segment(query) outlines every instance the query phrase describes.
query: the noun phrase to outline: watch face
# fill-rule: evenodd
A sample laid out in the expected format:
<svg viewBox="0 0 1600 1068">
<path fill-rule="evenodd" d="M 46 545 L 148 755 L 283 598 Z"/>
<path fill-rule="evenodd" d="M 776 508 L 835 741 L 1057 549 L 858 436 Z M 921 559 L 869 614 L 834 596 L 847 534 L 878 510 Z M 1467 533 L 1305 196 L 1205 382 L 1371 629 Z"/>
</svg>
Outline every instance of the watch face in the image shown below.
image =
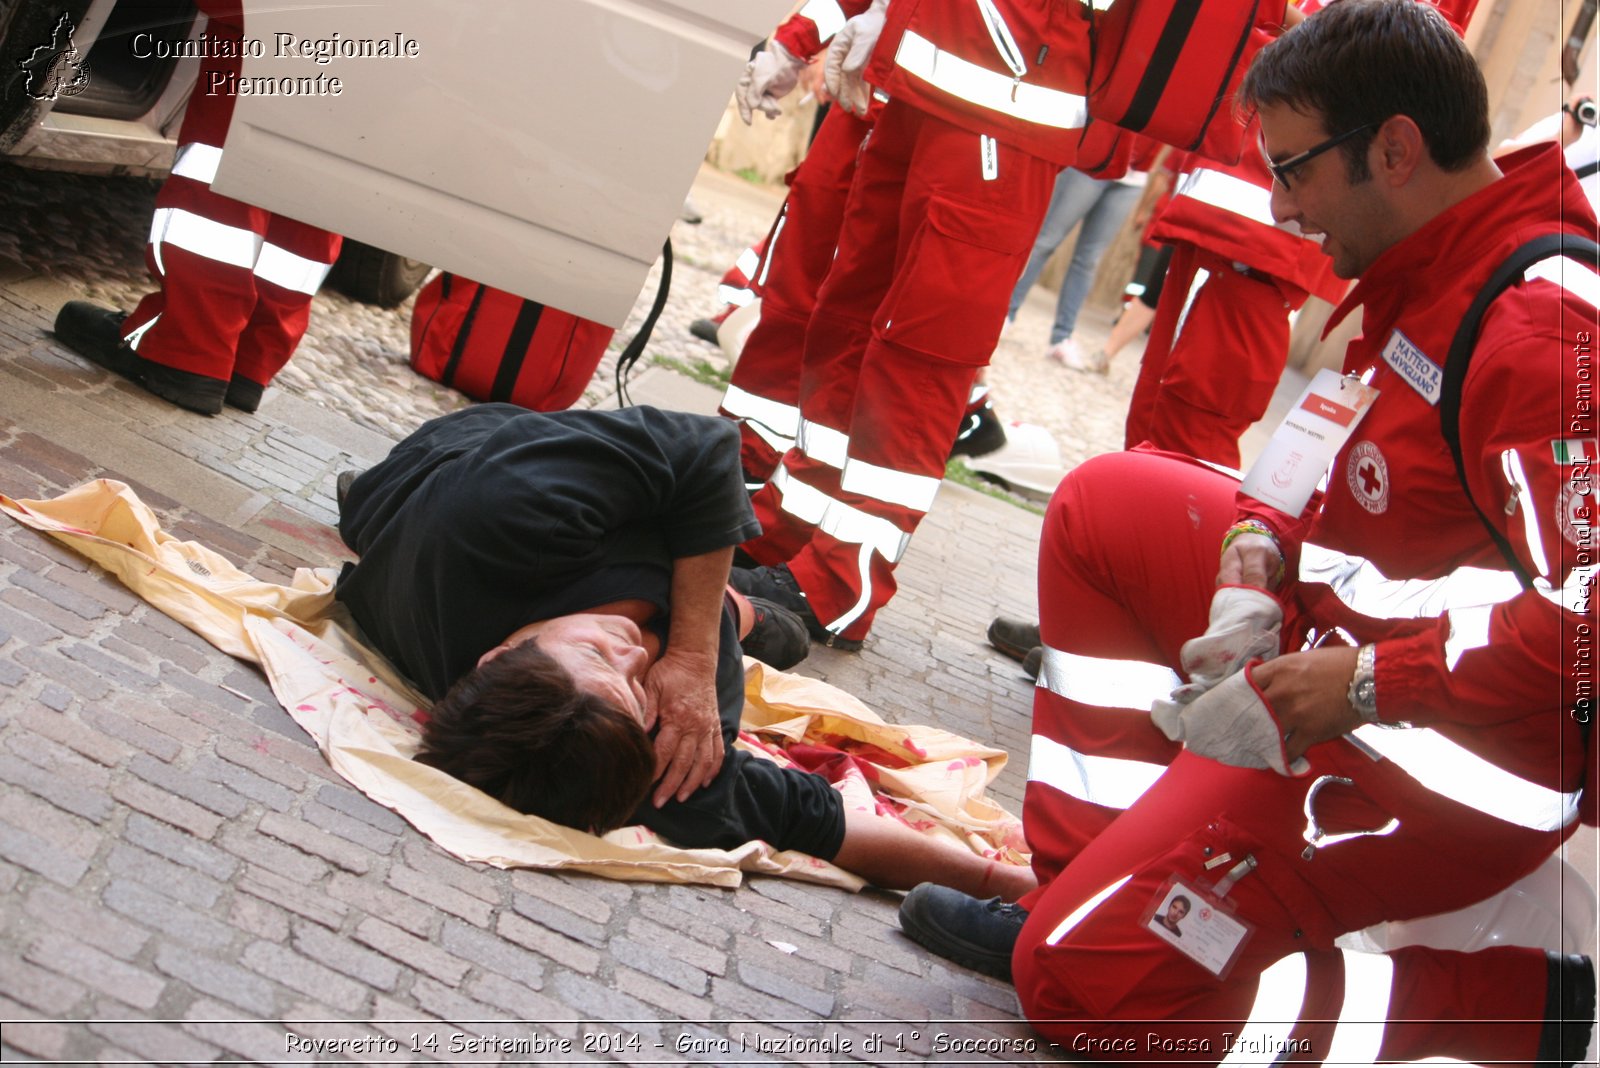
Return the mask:
<svg viewBox="0 0 1600 1068">
<path fill-rule="evenodd" d="M 1359 682 L 1356 689 L 1358 698 L 1362 705 L 1370 707 L 1375 702 L 1376 690 L 1375 679 L 1364 679 Z"/>
</svg>

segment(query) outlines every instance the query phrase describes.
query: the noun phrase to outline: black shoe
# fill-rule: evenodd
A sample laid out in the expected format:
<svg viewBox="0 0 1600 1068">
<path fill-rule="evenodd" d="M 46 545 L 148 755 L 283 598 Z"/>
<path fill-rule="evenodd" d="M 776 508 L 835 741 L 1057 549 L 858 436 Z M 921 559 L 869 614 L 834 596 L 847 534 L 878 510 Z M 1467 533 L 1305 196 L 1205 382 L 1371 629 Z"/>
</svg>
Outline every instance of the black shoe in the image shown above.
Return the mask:
<svg viewBox="0 0 1600 1068">
<path fill-rule="evenodd" d="M 355 470 L 346 470 L 340 472 L 336 477 L 336 502 L 339 512 L 342 514 L 347 496 L 352 485 L 362 472 Z"/>
<path fill-rule="evenodd" d="M 697 319 L 689 325 L 689 332 L 702 341 L 709 341 L 713 345 L 717 344 L 717 324 L 708 319 Z"/>
<path fill-rule="evenodd" d="M 1593 963 L 1587 956 L 1547 951 L 1547 983 L 1546 1018 L 1535 1063 L 1569 1065 L 1584 1063 L 1595 1027 L 1596 999 L 1596 977 Z"/>
<path fill-rule="evenodd" d="M 250 413 L 257 411 L 263 397 L 265 386 L 235 373 L 227 384 L 224 400 L 228 406 Z"/>
<path fill-rule="evenodd" d="M 1004 427 L 989 403 L 965 418 L 957 438 L 951 448 L 950 457 L 962 456 L 977 457 L 993 452 L 1005 445 L 1007 440 Z"/>
<path fill-rule="evenodd" d="M 1022 670 L 1029 679 L 1037 679 L 1042 665 L 1043 646 L 1034 646 L 1022 660 Z"/>
<path fill-rule="evenodd" d="M 1031 651 L 1043 645 L 1038 624 L 1013 617 L 1000 616 L 995 618 L 988 627 L 987 636 L 989 643 L 1002 654 L 1025 663 Z"/>
<path fill-rule="evenodd" d="M 912 939 L 945 959 L 998 979 L 1010 982 L 1012 951 L 1029 913 L 1019 905 L 1002 902 L 998 897 L 980 900 L 950 888 L 931 883 L 922 883 L 910 891 L 900 905 L 899 920 L 902 930 Z"/>
<path fill-rule="evenodd" d="M 214 415 L 221 412 L 228 384 L 221 380 L 164 366 L 142 358 L 123 342 L 121 326 L 127 314 L 85 301 L 70 301 L 61 308 L 53 326 L 56 337 L 92 362 L 129 380 L 173 404 L 201 414 Z"/>
<path fill-rule="evenodd" d="M 759 597 L 748 597 L 755 615 L 755 621 L 750 632 L 740 643 L 744 654 L 779 670 L 789 670 L 809 656 L 810 642 L 805 625 L 796 614 L 772 602 Z"/>
<path fill-rule="evenodd" d="M 860 650 L 863 640 L 843 638 L 826 630 L 817 619 L 787 565 L 778 564 L 751 568 L 734 568 L 730 574 L 729 585 L 748 598 L 760 598 L 774 603 L 790 611 L 800 619 L 812 639 L 830 647 L 847 651 Z"/>
</svg>

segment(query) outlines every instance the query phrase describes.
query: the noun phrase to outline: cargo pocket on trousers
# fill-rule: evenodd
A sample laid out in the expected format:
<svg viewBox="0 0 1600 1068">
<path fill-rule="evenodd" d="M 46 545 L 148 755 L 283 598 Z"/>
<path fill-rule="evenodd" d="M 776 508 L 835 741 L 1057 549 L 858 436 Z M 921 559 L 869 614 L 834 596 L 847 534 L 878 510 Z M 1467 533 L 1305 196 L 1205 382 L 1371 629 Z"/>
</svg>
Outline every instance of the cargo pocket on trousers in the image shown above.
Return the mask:
<svg viewBox="0 0 1600 1068">
<path fill-rule="evenodd" d="M 996 213 L 992 207 L 935 197 L 929 201 L 927 213 L 875 318 L 874 333 L 890 343 L 970 366 L 984 366 L 992 355 L 1011 295 L 1036 235 L 1020 219 Z"/>
</svg>

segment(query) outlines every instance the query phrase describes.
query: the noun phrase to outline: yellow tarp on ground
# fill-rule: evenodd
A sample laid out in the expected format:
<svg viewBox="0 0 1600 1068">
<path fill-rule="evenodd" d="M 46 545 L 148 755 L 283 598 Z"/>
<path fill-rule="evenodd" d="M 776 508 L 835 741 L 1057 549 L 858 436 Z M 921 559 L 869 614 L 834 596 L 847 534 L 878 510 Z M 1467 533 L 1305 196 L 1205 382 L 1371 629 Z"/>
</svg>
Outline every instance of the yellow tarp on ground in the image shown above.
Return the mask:
<svg viewBox="0 0 1600 1068">
<path fill-rule="evenodd" d="M 856 889 L 862 881 L 825 861 L 752 841 L 733 851 L 675 849 L 638 826 L 597 837 L 517 812 L 441 772 L 411 761 L 419 740 L 418 718 L 427 704 L 379 655 L 355 641 L 348 616 L 332 595 L 333 570 L 300 569 L 288 587 L 257 580 L 204 546 L 165 534 L 150 509 L 121 482 L 97 479 L 49 501 L 19 501 L 0 495 L 0 508 L 18 521 L 56 538 L 117 576 L 130 589 L 223 651 L 261 666 L 282 706 L 314 739 L 334 769 L 374 801 L 389 807 L 460 859 L 505 867 L 566 868 L 621 879 L 738 885 L 743 871 L 782 875 Z M 838 782 L 849 806 L 893 811 L 922 832 L 953 837 L 980 854 L 1018 862 L 1024 858 L 1020 823 L 983 792 L 1005 764 L 1005 754 L 935 728 L 890 725 L 849 694 L 813 679 L 777 672 L 747 659 L 747 700 L 740 744 L 772 759 L 786 760 L 781 746 L 797 742 L 848 752 L 857 768 Z"/>
</svg>

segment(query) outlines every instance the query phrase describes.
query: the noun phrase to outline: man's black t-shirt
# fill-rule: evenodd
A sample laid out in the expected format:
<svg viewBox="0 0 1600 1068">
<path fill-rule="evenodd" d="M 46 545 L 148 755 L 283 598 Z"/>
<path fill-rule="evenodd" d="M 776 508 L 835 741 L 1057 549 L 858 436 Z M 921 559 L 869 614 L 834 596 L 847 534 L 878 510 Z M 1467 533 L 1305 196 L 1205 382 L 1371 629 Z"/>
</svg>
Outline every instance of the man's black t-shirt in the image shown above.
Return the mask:
<svg viewBox="0 0 1600 1068">
<path fill-rule="evenodd" d="M 673 560 L 737 544 L 760 533 L 740 477 L 737 430 L 726 420 L 639 407 L 612 412 L 535 413 L 509 405 L 485 403 L 428 422 L 354 482 L 341 510 L 340 534 L 361 561 L 345 567 L 335 591 L 370 641 L 431 698 L 438 699 L 489 650 L 526 624 L 636 597 L 662 610 L 654 624 L 664 637 Z M 718 778 L 684 803 L 641 807 L 636 819 L 681 845 L 731 847 L 753 838 L 831 858 L 843 836 L 843 814 L 838 795 L 819 777 L 774 766 L 733 749 L 743 702 L 742 662 L 735 624 L 724 612 L 716 684 L 728 757 Z"/>
</svg>

